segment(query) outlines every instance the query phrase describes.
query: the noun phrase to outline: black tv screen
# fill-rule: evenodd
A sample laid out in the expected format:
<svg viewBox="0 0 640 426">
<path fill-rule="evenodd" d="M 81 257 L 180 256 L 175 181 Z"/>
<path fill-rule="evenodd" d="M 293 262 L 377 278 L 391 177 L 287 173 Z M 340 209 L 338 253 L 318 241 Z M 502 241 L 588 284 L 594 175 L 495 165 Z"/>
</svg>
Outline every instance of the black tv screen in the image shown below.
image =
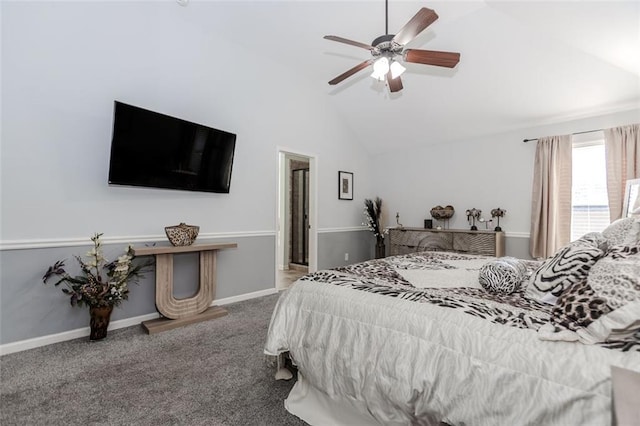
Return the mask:
<svg viewBox="0 0 640 426">
<path fill-rule="evenodd" d="M 113 131 L 108 179 L 110 184 L 209 192 L 229 193 L 236 138 L 235 134 L 191 122 L 115 101 Z"/>
</svg>

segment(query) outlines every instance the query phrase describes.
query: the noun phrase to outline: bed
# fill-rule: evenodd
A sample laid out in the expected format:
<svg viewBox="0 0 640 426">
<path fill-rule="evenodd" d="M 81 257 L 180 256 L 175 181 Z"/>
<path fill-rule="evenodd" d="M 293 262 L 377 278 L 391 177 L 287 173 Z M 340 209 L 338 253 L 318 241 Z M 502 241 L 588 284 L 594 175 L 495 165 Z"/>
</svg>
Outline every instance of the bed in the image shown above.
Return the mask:
<svg viewBox="0 0 640 426">
<path fill-rule="evenodd" d="M 611 367 L 640 372 L 640 297 L 633 299 L 634 281 L 640 296 L 640 244 L 627 238 L 632 229 L 638 235 L 634 219 L 628 219 L 624 237 L 591 236 L 563 251 L 564 260 L 569 256 L 582 277 L 559 287 L 547 279 L 550 268 L 566 267 L 566 262 L 557 262 L 557 255 L 544 262 L 517 260 L 526 278 L 512 291 L 492 291 L 480 283 L 479 276 L 501 259 L 457 253 L 423 252 L 379 259 L 306 275 L 281 295 L 273 312 L 264 353 L 275 357 L 287 353 L 298 370 L 297 380 L 285 403 L 287 410 L 313 425 L 361 424 L 414 425 L 446 423 L 452 425 L 608 425 L 612 419 Z M 606 304 L 607 311 L 585 323 L 567 322 L 557 306 L 565 299 L 576 300 L 568 289 L 586 282 L 590 270 L 605 260 L 625 263 L 624 269 L 615 264 L 614 272 L 631 271 L 631 299 L 614 308 Z M 532 288 L 533 279 L 545 278 L 549 288 Z M 597 250 L 601 253 L 590 259 L 582 252 Z M 623 321 L 613 315 L 624 311 L 627 315 Z M 575 263 L 588 262 L 589 268 Z M 597 333 L 608 333 L 604 339 Z"/>
</svg>

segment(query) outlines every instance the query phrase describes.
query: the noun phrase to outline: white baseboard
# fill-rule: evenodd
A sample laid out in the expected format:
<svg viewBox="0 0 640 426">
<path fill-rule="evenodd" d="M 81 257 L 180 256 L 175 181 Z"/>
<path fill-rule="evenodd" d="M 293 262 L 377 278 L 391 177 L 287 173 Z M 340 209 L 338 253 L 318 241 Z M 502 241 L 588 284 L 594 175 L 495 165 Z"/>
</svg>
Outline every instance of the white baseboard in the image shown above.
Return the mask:
<svg viewBox="0 0 640 426">
<path fill-rule="evenodd" d="M 349 227 L 345 227 L 327 228 L 320 228 L 318 229 L 318 233 L 333 233 L 350 232 L 365 231 L 369 231 L 369 229 L 365 226 L 353 226 Z"/>
<path fill-rule="evenodd" d="M 90 327 L 81 328 L 55 334 L 0 345 L 0 356 L 23 351 L 56 343 L 89 336 L 90 332 Z M 216 300 L 211 305 L 220 306 L 269 295 L 277 293 L 278 289 L 272 288 Z M 158 318 L 158 313 L 148 314 L 114 321 L 110 322 L 108 330 L 115 330 L 141 324 L 141 322 Z"/>
<path fill-rule="evenodd" d="M 530 238 L 530 233 L 524 232 L 505 232 L 505 236 L 511 238 Z"/>
<path fill-rule="evenodd" d="M 256 298 L 270 295 L 278 293 L 278 289 L 272 288 L 249 293 L 220 299 L 214 301 L 211 306 L 220 306 Z"/>
</svg>

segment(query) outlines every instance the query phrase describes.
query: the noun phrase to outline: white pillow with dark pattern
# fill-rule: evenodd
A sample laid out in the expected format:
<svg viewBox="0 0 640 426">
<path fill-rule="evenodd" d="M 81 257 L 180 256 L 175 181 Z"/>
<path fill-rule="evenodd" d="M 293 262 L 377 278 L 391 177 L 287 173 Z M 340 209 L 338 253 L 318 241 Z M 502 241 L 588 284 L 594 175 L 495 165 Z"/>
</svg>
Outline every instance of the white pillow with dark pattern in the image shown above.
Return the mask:
<svg viewBox="0 0 640 426">
<path fill-rule="evenodd" d="M 532 274 L 525 292 L 525 297 L 541 302 L 553 305 L 561 294 L 575 283 L 585 278 L 596 261 L 604 255 L 604 251 L 599 248 L 601 240 L 594 233 L 590 233 L 560 249 L 554 256 L 548 259 Z"/>
<path fill-rule="evenodd" d="M 587 278 L 587 283 L 593 290 L 595 296 L 604 300 L 614 310 L 596 319 L 585 328 L 579 328 L 576 332 L 584 343 L 592 344 L 612 340 L 637 340 L 640 332 L 640 259 L 639 248 L 637 244 L 633 246 L 619 246 L 611 248 L 605 257 L 599 260 L 592 268 Z"/>
<path fill-rule="evenodd" d="M 632 217 L 618 219 L 610 224 L 602 233 L 603 236 L 607 241 L 610 246 L 625 245 L 629 245 L 637 243 L 640 239 L 640 219 Z"/>
<path fill-rule="evenodd" d="M 607 254 L 607 256 L 599 260 L 592 268 L 587 278 L 587 282 L 597 296 L 605 299 L 611 308 L 616 309 L 621 307 L 630 302 L 640 302 L 640 255 L 637 250 L 638 246 L 631 247 L 626 251 L 637 254 L 623 255 L 619 255 L 626 250 L 617 250 Z"/>
<path fill-rule="evenodd" d="M 550 323 L 543 325 L 538 332 L 538 336 L 543 340 L 552 340 L 579 341 L 586 344 L 592 344 L 615 341 L 619 344 L 627 342 L 637 342 L 640 337 L 640 293 L 634 298 L 629 298 L 626 303 L 614 309 L 609 304 L 610 299 L 598 296 L 589 285 L 587 279 L 571 287 L 560 296 L 552 311 Z M 599 268 L 599 264 L 605 260 L 613 260 L 607 257 L 598 261 L 589 274 L 590 278 Z M 613 284 L 613 274 L 606 278 L 606 283 Z M 640 265 L 640 259 L 635 259 L 635 265 Z M 626 258 L 621 260 L 626 263 Z"/>
<path fill-rule="evenodd" d="M 478 280 L 484 289 L 490 292 L 510 294 L 519 289 L 526 278 L 527 274 L 527 268 L 519 259 L 512 257 L 504 257 L 489 261 L 480 268 Z"/>
<path fill-rule="evenodd" d="M 569 243 L 569 245 L 593 246 L 597 247 L 605 253 L 610 245 L 609 241 L 602 233 L 598 232 L 591 232 L 584 235 L 578 239 L 574 241 Z"/>
<path fill-rule="evenodd" d="M 575 284 L 562 294 L 553 308 L 550 320 L 552 324 L 574 331 L 586 327 L 602 316 L 613 311 L 604 298 L 596 296 L 594 291 L 589 285 L 585 279 L 580 282 Z"/>
</svg>

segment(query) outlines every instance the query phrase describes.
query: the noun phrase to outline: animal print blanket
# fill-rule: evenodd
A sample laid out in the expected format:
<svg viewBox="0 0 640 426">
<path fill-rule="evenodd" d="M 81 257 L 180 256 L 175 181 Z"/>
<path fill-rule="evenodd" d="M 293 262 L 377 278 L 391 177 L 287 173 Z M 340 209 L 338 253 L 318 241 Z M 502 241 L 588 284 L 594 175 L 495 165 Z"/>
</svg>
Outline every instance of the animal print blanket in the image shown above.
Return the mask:
<svg viewBox="0 0 640 426">
<path fill-rule="evenodd" d="M 478 270 L 490 257 L 443 252 L 419 252 L 405 255 L 373 260 L 328 270 L 324 270 L 302 277 L 301 281 L 320 282 L 412 301 L 418 303 L 428 303 L 447 308 L 460 310 L 467 314 L 495 323 L 518 328 L 538 330 L 542 325 L 549 323 L 553 306 L 535 301 L 524 297 L 526 280 L 520 289 L 510 294 L 488 292 L 478 284 Z M 640 351 L 640 342 L 636 341 L 611 341 L 600 345 L 608 348 L 624 351 Z M 539 266 L 540 262 L 523 260 L 529 275 Z M 425 286 L 424 282 L 429 275 L 435 276 L 438 281 L 432 282 L 430 286 Z M 414 275 L 416 271 L 424 271 L 422 280 L 416 284 L 412 278 L 421 275 Z M 449 278 L 462 285 L 453 288 L 446 282 Z"/>
</svg>

